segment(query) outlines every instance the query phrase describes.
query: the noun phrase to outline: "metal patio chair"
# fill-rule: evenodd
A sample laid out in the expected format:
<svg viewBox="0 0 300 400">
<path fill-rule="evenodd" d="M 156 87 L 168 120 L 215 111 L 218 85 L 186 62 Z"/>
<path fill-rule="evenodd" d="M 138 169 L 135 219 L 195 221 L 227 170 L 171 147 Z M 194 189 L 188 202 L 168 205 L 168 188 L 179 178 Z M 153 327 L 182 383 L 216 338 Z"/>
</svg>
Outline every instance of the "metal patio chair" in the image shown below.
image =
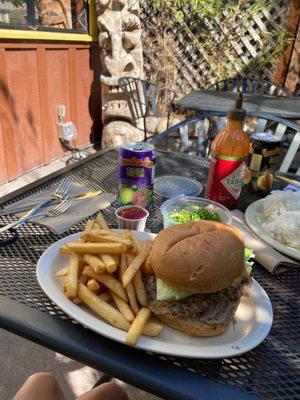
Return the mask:
<svg viewBox="0 0 300 400">
<path fill-rule="evenodd" d="M 229 78 L 218 82 L 209 87 L 209 90 L 221 90 L 225 91 L 236 92 L 240 91 L 246 93 L 276 96 L 285 96 L 292 97 L 292 93 L 286 88 L 283 88 L 267 80 L 259 80 L 254 78 L 248 77 L 237 77 L 233 78 Z"/>
<path fill-rule="evenodd" d="M 166 88 L 160 88 L 155 84 L 137 78 L 127 77 L 123 77 L 118 80 L 119 85 L 123 92 L 131 114 L 132 122 L 136 127 L 144 131 L 144 138 L 146 141 L 148 132 L 149 118 L 154 117 L 158 117 L 167 118 L 167 127 L 169 127 L 169 120 L 172 109 L 172 107 L 176 94 L 174 91 Z"/>
<path fill-rule="evenodd" d="M 149 139 L 149 142 L 160 148 L 186 153 L 192 155 L 198 155 L 204 157 L 208 157 L 212 140 L 219 129 L 218 122 L 220 119 L 222 122 L 227 113 L 224 112 L 209 112 L 187 119 L 169 128 L 163 132 Z M 290 121 L 267 114 L 253 112 L 248 114 L 244 130 L 252 132 L 270 132 L 283 141 L 283 159 L 280 168 L 280 172 L 293 172 L 300 176 L 300 153 L 299 149 L 300 143 L 300 126 Z M 191 140 L 194 138 L 198 140 Z"/>
</svg>

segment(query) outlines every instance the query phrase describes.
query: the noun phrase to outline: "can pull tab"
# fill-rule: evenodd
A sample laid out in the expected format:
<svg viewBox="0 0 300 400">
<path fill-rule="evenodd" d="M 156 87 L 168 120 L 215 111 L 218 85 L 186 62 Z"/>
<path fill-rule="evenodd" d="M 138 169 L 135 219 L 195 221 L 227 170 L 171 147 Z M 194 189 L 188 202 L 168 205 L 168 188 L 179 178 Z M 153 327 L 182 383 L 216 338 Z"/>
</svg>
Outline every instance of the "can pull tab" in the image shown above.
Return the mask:
<svg viewBox="0 0 300 400">
<path fill-rule="evenodd" d="M 134 150 L 138 151 L 143 150 L 143 146 L 140 144 L 138 143 L 133 146 L 133 150 Z"/>
</svg>

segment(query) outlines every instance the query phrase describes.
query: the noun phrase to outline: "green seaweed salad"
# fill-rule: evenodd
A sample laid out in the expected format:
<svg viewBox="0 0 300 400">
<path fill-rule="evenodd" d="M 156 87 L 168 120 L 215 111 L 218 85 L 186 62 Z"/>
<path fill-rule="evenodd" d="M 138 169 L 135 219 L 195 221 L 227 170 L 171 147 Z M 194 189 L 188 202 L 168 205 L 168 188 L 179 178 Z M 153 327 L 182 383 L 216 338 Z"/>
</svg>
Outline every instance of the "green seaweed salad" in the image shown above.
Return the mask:
<svg viewBox="0 0 300 400">
<path fill-rule="evenodd" d="M 220 217 L 217 211 L 212 211 L 206 210 L 208 209 L 204 207 L 200 207 L 196 210 L 182 210 L 178 212 L 175 212 L 169 215 L 169 218 L 173 221 L 177 223 L 184 223 L 194 221 L 205 220 L 209 220 L 213 221 L 220 222 Z"/>
</svg>

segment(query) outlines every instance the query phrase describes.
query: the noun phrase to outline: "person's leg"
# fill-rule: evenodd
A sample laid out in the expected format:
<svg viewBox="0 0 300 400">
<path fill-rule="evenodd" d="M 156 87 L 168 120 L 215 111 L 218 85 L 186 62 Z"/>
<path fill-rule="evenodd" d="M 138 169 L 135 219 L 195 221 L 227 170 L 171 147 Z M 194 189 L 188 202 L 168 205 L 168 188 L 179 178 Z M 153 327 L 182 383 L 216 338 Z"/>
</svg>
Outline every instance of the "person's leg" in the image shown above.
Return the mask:
<svg viewBox="0 0 300 400">
<path fill-rule="evenodd" d="M 75 400 L 129 400 L 129 399 L 126 393 L 119 385 L 112 381 L 110 382 L 104 383 L 99 386 L 96 387 L 85 393 Z"/>
<path fill-rule="evenodd" d="M 64 396 L 56 380 L 52 374 L 44 372 L 40 372 L 32 375 L 28 378 L 12 400 L 65 400 Z"/>
</svg>

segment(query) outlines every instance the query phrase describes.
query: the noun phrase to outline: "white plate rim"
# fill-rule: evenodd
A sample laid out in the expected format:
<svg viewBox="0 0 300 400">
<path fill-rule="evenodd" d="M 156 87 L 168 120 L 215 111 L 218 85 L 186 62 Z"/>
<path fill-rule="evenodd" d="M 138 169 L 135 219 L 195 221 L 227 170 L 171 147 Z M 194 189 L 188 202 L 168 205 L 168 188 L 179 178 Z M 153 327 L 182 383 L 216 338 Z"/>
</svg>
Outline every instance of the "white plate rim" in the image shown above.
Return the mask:
<svg viewBox="0 0 300 400">
<path fill-rule="evenodd" d="M 264 233 L 256 219 L 259 214 L 257 210 L 261 207 L 264 199 L 259 199 L 248 206 L 245 213 L 245 219 L 247 224 L 252 231 L 268 244 L 278 251 L 295 259 L 300 260 L 300 250 L 291 247 L 283 244 L 277 241 L 271 237 Z"/>
<path fill-rule="evenodd" d="M 259 307 L 254 308 L 258 317 L 263 317 L 266 313 L 268 317 L 264 324 L 264 328 L 259 331 L 259 335 L 254 336 L 250 342 L 244 343 L 248 338 L 249 334 L 239 342 L 235 342 L 230 345 L 228 344 L 213 346 L 198 347 L 187 344 L 177 344 L 168 342 L 158 342 L 151 338 L 143 336 L 139 341 L 135 347 L 150 352 L 162 354 L 190 358 L 215 359 L 226 358 L 235 356 L 246 353 L 260 344 L 267 336 L 271 328 L 273 321 L 273 312 L 270 300 L 264 289 L 259 284 L 254 278 L 250 291 L 250 295 L 260 299 Z M 76 240 L 83 232 L 79 232 L 61 239 L 50 246 L 41 256 L 37 263 L 36 274 L 39 285 L 47 296 L 72 319 L 80 323 L 85 327 L 90 329 L 95 332 L 112 340 L 125 344 L 125 335 L 126 333 L 110 325 L 96 316 L 92 315 L 66 298 L 61 290 L 56 289 L 56 296 L 51 292 L 49 282 L 45 282 L 43 278 L 43 263 L 46 261 L 50 251 L 56 250 L 66 242 Z M 137 234 L 144 234 L 153 239 L 156 235 L 152 233 L 144 232 L 134 232 Z M 204 344 L 207 338 L 199 338 Z M 162 346 L 161 343 L 166 345 Z"/>
</svg>

